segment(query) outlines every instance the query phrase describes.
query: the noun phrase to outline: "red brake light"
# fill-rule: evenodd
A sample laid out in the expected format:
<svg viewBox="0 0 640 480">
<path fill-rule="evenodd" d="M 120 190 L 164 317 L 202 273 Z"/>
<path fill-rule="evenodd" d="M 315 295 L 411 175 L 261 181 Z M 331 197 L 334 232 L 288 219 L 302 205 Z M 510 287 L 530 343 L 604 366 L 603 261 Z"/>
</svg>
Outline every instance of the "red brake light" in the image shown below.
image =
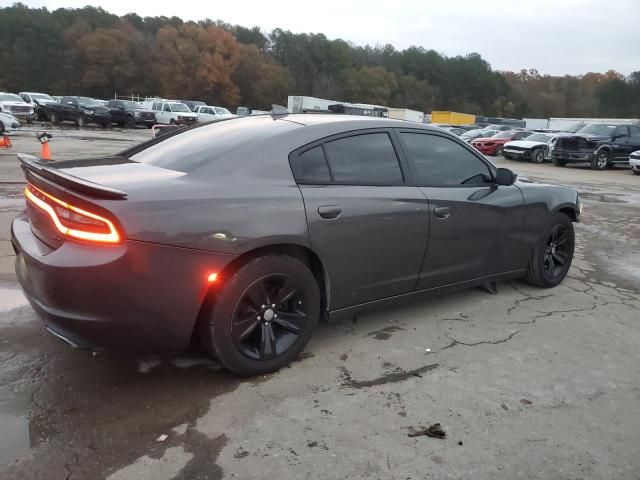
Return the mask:
<svg viewBox="0 0 640 480">
<path fill-rule="evenodd" d="M 109 244 L 119 244 L 122 240 L 121 236 L 115 226 L 110 220 L 99 215 L 77 207 L 55 197 L 28 183 L 24 191 L 26 199 L 49 216 L 57 230 L 64 236 L 92 243 Z"/>
</svg>

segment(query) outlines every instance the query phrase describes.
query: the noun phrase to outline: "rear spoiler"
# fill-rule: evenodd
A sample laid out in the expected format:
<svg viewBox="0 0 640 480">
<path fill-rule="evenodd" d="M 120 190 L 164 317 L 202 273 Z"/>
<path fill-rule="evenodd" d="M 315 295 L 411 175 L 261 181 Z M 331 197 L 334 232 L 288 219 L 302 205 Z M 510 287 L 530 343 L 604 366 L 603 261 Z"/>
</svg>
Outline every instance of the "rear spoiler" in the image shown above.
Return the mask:
<svg viewBox="0 0 640 480">
<path fill-rule="evenodd" d="M 21 163 L 21 166 L 28 180 L 33 175 L 38 176 L 75 191 L 100 198 L 109 199 L 125 199 L 128 193 L 82 179 L 78 177 L 71 175 L 54 168 L 49 167 L 35 156 L 26 154 L 18 154 L 18 158 Z"/>
</svg>

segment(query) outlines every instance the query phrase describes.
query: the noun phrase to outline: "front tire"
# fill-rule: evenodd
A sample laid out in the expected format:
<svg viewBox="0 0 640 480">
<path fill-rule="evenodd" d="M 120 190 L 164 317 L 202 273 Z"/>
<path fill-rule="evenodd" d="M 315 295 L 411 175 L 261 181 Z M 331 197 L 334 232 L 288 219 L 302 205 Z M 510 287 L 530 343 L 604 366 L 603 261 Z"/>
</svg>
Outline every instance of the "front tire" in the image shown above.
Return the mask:
<svg viewBox="0 0 640 480">
<path fill-rule="evenodd" d="M 542 149 L 537 149 L 533 151 L 532 156 L 532 162 L 540 164 L 544 162 L 544 150 Z"/>
<path fill-rule="evenodd" d="M 202 332 L 202 339 L 205 346 L 226 368 L 240 375 L 253 376 L 275 371 L 287 365 L 298 356 L 311 337 L 318 323 L 320 314 L 320 292 L 315 278 L 308 266 L 296 258 L 283 255 L 268 255 L 254 259 L 241 266 L 230 278 L 219 280 L 224 283 L 220 291 L 216 292 L 212 310 Z"/>
<path fill-rule="evenodd" d="M 563 281 L 569 270 L 573 257 L 575 242 L 575 234 L 572 221 L 567 215 L 561 212 L 557 212 L 551 218 L 547 224 L 538 242 L 534 247 L 525 280 L 532 285 L 544 288 L 554 287 Z"/>
<path fill-rule="evenodd" d="M 591 168 L 595 170 L 604 170 L 609 166 L 610 162 L 610 153 L 606 150 L 601 150 L 595 154 L 591 161 Z"/>
</svg>

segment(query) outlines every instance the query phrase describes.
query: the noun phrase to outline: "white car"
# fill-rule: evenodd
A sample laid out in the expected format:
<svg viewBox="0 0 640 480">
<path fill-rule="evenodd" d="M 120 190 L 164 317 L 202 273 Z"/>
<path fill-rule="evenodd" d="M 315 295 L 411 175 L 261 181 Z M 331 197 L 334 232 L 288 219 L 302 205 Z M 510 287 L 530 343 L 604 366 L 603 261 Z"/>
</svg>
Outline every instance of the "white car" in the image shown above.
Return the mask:
<svg viewBox="0 0 640 480">
<path fill-rule="evenodd" d="M 18 119 L 12 115 L 7 113 L 0 112 L 0 134 L 7 133 L 20 128 L 20 123 Z"/>
<path fill-rule="evenodd" d="M 46 107 L 51 104 L 57 103 L 57 100 L 47 94 L 35 92 L 20 92 L 18 95 L 21 97 L 23 101 L 29 104 L 33 107 L 35 114 L 35 118 L 42 120 L 48 120 L 46 112 Z"/>
<path fill-rule="evenodd" d="M 631 153 L 629 159 L 630 166 L 633 173 L 637 175 L 640 175 L 640 150 Z"/>
<path fill-rule="evenodd" d="M 194 125 L 197 121 L 197 114 L 193 112 L 184 104 L 176 101 L 156 99 L 144 102 L 143 107 L 148 110 L 153 110 L 156 116 L 156 120 L 159 124 L 182 125 Z"/>
<path fill-rule="evenodd" d="M 194 111 L 197 115 L 197 121 L 201 123 L 236 117 L 230 111 L 225 108 L 221 107 L 204 105 L 205 106 L 195 106 Z"/>
<path fill-rule="evenodd" d="M 520 159 L 527 160 L 534 163 L 542 163 L 545 161 L 551 161 L 551 148 L 557 138 L 558 134 L 540 133 L 533 133 L 524 139 L 508 142 L 504 145 L 502 153 L 506 159 Z"/>
<path fill-rule="evenodd" d="M 23 119 L 30 123 L 34 120 L 35 115 L 33 107 L 17 95 L 15 94 L 4 92 L 0 92 L 0 112 L 8 113 L 20 119 Z"/>
</svg>

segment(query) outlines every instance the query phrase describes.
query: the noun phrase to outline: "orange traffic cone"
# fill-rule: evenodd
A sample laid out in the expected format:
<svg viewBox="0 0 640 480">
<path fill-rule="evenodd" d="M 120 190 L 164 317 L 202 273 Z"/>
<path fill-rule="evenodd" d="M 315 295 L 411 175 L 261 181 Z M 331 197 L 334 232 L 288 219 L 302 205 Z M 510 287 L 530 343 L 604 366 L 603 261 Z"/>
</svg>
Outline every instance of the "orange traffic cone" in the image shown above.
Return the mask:
<svg viewBox="0 0 640 480">
<path fill-rule="evenodd" d="M 6 135 L 4 135 L 0 137 L 0 148 L 4 147 L 5 148 L 11 148 L 12 146 L 12 144 L 8 136 Z"/>
<path fill-rule="evenodd" d="M 51 156 L 50 147 L 48 142 L 47 142 L 42 143 L 41 159 L 44 160 L 51 160 Z"/>
</svg>

